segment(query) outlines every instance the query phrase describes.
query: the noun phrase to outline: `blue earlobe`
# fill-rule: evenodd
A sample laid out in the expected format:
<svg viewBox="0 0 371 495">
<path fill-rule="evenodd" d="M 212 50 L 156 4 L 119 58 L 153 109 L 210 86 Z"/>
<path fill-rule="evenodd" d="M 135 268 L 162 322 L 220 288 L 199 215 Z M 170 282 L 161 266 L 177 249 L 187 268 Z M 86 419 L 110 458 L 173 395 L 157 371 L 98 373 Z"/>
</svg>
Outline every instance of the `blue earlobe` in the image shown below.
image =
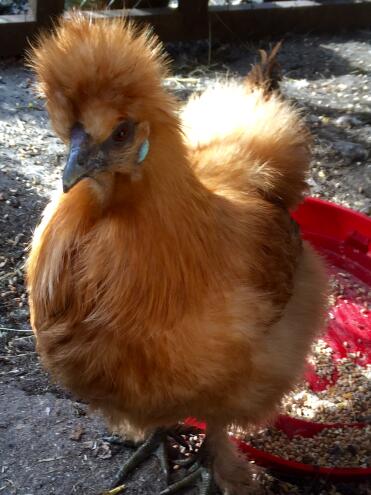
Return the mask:
<svg viewBox="0 0 371 495">
<path fill-rule="evenodd" d="M 138 152 L 138 163 L 140 163 L 145 159 L 148 154 L 149 150 L 149 142 L 147 138 L 141 145 Z"/>
</svg>

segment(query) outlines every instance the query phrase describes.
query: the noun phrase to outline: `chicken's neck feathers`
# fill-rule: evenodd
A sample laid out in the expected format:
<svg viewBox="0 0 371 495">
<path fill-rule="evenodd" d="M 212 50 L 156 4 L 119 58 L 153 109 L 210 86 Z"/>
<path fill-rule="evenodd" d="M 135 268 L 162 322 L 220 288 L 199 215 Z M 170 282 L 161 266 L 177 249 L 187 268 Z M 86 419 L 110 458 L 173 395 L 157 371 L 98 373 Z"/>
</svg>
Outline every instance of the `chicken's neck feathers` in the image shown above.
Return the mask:
<svg viewBox="0 0 371 495">
<path fill-rule="evenodd" d="M 170 327 L 189 310 L 199 311 L 205 295 L 216 281 L 223 256 L 218 241 L 217 216 L 211 195 L 198 180 L 187 161 L 183 147 L 168 142 L 168 155 L 153 145 L 144 165 L 148 171 L 141 182 L 132 183 L 126 177 L 116 178 L 114 190 L 110 202 L 103 202 L 90 181 L 83 181 L 61 198 L 44 220 L 37 237 L 40 249 L 33 249 L 34 256 L 30 260 L 31 265 L 35 259 L 39 267 L 33 270 L 42 280 L 32 286 L 40 292 L 34 297 L 45 301 L 45 312 L 61 312 L 69 304 L 69 315 L 72 320 L 84 319 L 99 326 L 119 326 L 123 319 L 137 333 L 142 326 L 141 322 Z"/>
</svg>

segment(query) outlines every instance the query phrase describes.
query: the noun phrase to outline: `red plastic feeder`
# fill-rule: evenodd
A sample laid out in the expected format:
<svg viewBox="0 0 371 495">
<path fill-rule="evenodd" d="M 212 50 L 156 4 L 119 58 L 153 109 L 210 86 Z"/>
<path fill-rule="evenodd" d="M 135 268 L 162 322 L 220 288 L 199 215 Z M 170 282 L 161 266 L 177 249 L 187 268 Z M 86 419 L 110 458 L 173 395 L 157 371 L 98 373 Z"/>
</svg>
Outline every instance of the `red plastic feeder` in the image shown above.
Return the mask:
<svg viewBox="0 0 371 495">
<path fill-rule="evenodd" d="M 303 238 L 309 241 L 320 254 L 327 260 L 330 275 L 340 271 L 357 278 L 371 289 L 371 219 L 361 214 L 329 202 L 313 198 L 307 198 L 292 215 L 300 226 Z M 359 353 L 359 365 L 371 363 L 371 313 L 359 304 L 351 290 L 340 298 L 331 310 L 326 334 L 323 338 L 333 351 L 332 355 L 334 360 L 346 357 L 348 353 Z M 259 465 L 299 476 L 308 475 L 324 476 L 332 479 L 351 480 L 364 479 L 371 476 L 371 468 L 343 468 L 322 467 L 288 460 L 253 447 L 243 440 L 236 440 L 240 450 Z M 287 416 L 280 416 L 274 425 L 288 436 L 288 442 L 293 436 L 312 437 L 324 429 L 345 427 L 364 428 L 365 424 L 316 423 Z M 318 377 L 313 369 L 307 373 L 306 378 L 314 392 L 326 389 L 331 383 Z M 203 424 L 192 421 L 194 425 L 203 428 Z M 336 381 L 335 375 L 332 384 Z"/>
<path fill-rule="evenodd" d="M 371 288 L 371 219 L 349 209 L 316 198 L 307 198 L 293 215 L 300 226 L 303 238 L 309 241 L 328 262 L 330 274 L 338 271 L 345 272 L 357 278 Z M 324 339 L 332 349 L 334 360 L 346 357 L 348 353 L 360 352 L 361 364 L 371 363 L 371 315 L 362 308 L 356 300 L 355 295 L 350 292 L 332 308 L 326 334 Z M 269 453 L 256 449 L 243 441 L 238 441 L 240 450 L 261 465 L 299 475 L 322 475 L 329 478 L 350 479 L 366 478 L 371 476 L 371 468 L 333 468 L 316 466 L 287 460 Z M 279 416 L 275 426 L 288 435 L 288 440 L 294 436 L 312 437 L 324 429 L 344 427 L 363 428 L 363 424 L 315 423 L 286 416 Z M 329 384 L 320 380 L 313 371 L 306 376 L 314 392 L 325 389 Z"/>
</svg>

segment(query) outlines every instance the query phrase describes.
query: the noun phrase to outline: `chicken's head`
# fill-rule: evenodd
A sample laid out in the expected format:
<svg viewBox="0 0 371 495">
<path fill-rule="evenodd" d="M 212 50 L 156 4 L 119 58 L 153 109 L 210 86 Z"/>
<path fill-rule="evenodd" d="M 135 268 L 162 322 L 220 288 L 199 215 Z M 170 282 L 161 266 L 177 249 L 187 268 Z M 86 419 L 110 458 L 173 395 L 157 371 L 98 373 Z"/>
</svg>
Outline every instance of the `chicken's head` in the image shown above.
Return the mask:
<svg viewBox="0 0 371 495">
<path fill-rule="evenodd" d="M 69 154 L 63 174 L 63 188 L 66 193 L 82 179 L 88 177 L 100 184 L 119 173 L 134 180 L 141 176 L 146 160 L 158 143 L 166 141 L 161 133 L 164 126 L 175 118 L 175 100 L 165 92 L 161 83 L 166 73 L 166 61 L 160 44 L 148 30 L 140 30 L 124 19 L 110 20 L 89 18 L 82 14 L 75 13 L 60 22 L 54 33 L 43 35 L 30 54 L 30 63 L 36 72 L 40 93 L 45 97 L 52 124 L 57 133 L 69 146 Z"/>
<path fill-rule="evenodd" d="M 137 122 L 129 118 L 123 118 L 113 129 L 110 135 L 102 141 L 95 139 L 86 129 L 83 123 L 78 122 L 71 128 L 70 149 L 66 165 L 63 174 L 63 191 L 67 192 L 82 179 L 86 177 L 97 179 L 99 175 L 118 173 L 125 174 L 135 177 L 137 169 L 145 159 L 149 150 L 149 122 Z"/>
</svg>

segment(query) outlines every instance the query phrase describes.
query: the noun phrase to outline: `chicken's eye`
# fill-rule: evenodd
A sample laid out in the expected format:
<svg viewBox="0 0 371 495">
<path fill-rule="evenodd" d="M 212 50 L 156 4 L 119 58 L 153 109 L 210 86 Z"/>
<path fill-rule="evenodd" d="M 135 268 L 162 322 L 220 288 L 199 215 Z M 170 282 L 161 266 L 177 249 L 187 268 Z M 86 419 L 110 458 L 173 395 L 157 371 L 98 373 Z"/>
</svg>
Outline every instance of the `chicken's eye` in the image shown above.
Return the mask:
<svg viewBox="0 0 371 495">
<path fill-rule="evenodd" d="M 119 130 L 121 131 L 116 132 L 114 136 L 115 141 L 124 141 L 126 137 L 126 132 L 123 130 Z"/>
<path fill-rule="evenodd" d="M 127 140 L 127 139 L 130 135 L 130 126 L 128 122 L 125 122 L 120 125 L 113 133 L 113 139 L 118 142 L 123 142 Z"/>
</svg>

